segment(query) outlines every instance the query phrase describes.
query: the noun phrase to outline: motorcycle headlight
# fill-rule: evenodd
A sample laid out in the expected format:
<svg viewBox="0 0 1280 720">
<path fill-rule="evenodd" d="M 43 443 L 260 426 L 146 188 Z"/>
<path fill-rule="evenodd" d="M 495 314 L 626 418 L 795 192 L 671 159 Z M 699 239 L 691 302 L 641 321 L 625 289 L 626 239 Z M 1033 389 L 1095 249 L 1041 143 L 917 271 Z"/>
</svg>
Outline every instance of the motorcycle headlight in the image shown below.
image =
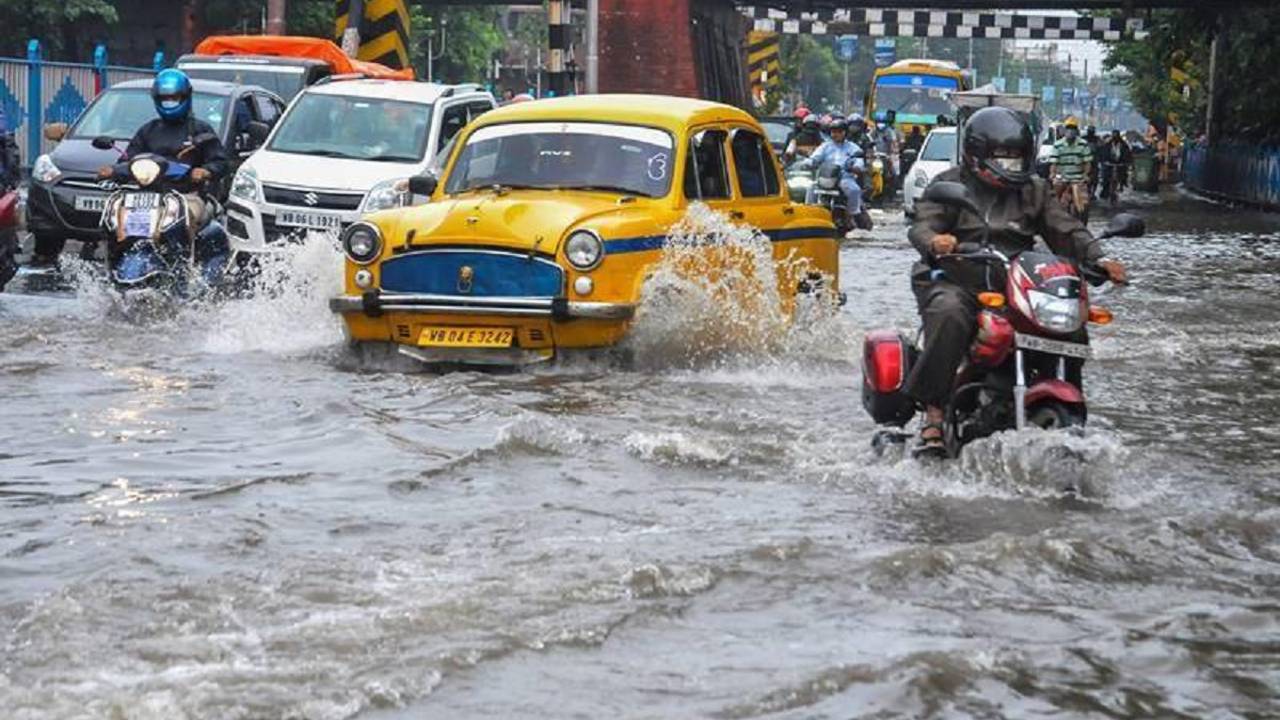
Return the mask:
<svg viewBox="0 0 1280 720">
<path fill-rule="evenodd" d="M 53 162 L 49 154 L 42 154 L 37 159 L 33 166 L 31 173 L 32 178 L 41 183 L 46 184 L 53 184 L 60 178 L 62 174 L 60 170 Z"/>
<path fill-rule="evenodd" d="M 353 224 L 343 233 L 341 242 L 345 253 L 352 262 L 363 265 L 372 262 L 381 253 L 382 240 L 380 232 L 377 227 L 371 224 L 362 222 Z"/>
<path fill-rule="evenodd" d="M 878 171 L 883 171 L 884 165 L 883 160 L 877 159 L 872 162 L 872 166 L 873 170 Z"/>
<path fill-rule="evenodd" d="M 923 189 L 927 187 L 930 181 L 928 175 L 922 170 L 918 170 L 914 175 L 913 183 L 916 188 Z"/>
<path fill-rule="evenodd" d="M 367 213 L 385 209 L 405 206 L 409 204 L 410 198 L 407 178 L 402 178 L 382 182 L 373 187 L 366 196 L 361 212 Z"/>
<path fill-rule="evenodd" d="M 140 187 L 148 187 L 161 175 L 161 166 L 155 161 L 149 158 L 141 158 L 130 163 L 129 168 L 130 174 Z"/>
<path fill-rule="evenodd" d="M 604 248 L 602 240 L 594 233 L 586 230 L 579 230 L 570 235 L 565 247 L 565 255 L 570 264 L 580 271 L 585 271 L 593 269 L 599 265 L 604 256 Z"/>
<path fill-rule="evenodd" d="M 255 171 L 250 168 L 242 168 L 235 173 L 230 189 L 230 195 L 247 201 L 256 202 L 260 197 L 260 185 Z"/>
<path fill-rule="evenodd" d="M 1082 327 L 1084 319 L 1081 298 L 1062 298 L 1046 293 L 1034 290 L 1027 290 L 1027 296 L 1032 312 L 1033 320 L 1047 330 L 1059 333 L 1069 333 L 1077 331 Z"/>
</svg>

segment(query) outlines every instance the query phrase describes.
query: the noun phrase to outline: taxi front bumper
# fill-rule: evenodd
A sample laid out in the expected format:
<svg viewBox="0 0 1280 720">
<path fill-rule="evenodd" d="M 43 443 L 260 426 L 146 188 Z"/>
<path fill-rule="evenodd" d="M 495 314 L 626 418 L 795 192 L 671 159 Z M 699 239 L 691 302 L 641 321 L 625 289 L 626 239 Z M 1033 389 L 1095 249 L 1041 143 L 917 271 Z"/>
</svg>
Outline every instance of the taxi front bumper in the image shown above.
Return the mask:
<svg viewBox="0 0 1280 720">
<path fill-rule="evenodd" d="M 571 301 L 566 298 L 464 297 L 446 295 L 369 292 L 359 296 L 345 295 L 330 298 L 329 309 L 336 313 L 361 312 L 371 317 L 377 317 L 386 312 L 456 315 L 480 315 L 506 317 L 549 318 L 554 320 L 583 319 L 606 320 L 626 320 L 634 317 L 635 304 L 582 301 Z"/>
</svg>

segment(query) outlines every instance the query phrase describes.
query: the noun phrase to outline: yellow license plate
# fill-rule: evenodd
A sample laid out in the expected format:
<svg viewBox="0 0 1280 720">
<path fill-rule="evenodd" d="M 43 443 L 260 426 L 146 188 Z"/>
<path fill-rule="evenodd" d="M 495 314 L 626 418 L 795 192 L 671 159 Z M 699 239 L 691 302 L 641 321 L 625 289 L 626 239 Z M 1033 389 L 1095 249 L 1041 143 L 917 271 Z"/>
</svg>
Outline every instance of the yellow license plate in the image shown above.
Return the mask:
<svg viewBox="0 0 1280 720">
<path fill-rule="evenodd" d="M 418 346 L 443 347 L 505 348 L 513 346 L 514 330 L 509 328 L 430 326 L 421 331 L 418 341 Z"/>
</svg>

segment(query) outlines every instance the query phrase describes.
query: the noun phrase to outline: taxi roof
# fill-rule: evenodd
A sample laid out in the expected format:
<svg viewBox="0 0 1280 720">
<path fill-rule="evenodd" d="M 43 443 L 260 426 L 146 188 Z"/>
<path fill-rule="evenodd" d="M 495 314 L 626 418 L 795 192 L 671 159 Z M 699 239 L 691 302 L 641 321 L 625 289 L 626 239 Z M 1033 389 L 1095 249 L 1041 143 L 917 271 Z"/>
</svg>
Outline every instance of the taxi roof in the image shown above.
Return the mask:
<svg viewBox="0 0 1280 720">
<path fill-rule="evenodd" d="M 688 126 L 702 123 L 731 121 L 758 124 L 751 115 L 734 106 L 702 100 L 670 96 L 635 94 L 603 94 L 544 99 L 507 105 L 481 115 L 475 122 L 476 127 L 506 122 L 523 121 L 599 121 L 646 125 L 675 132 Z"/>
</svg>

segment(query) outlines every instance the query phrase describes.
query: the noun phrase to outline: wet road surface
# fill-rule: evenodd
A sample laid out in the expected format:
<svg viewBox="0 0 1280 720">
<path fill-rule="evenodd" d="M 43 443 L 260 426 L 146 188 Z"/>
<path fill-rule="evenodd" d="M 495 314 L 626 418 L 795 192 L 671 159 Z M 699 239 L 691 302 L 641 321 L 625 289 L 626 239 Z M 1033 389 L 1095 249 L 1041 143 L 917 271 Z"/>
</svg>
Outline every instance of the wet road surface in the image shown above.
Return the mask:
<svg viewBox="0 0 1280 720">
<path fill-rule="evenodd" d="M 914 325 L 901 215 L 885 214 L 873 236 L 844 246 L 841 279 L 851 301 L 839 316 L 793 332 L 772 352 L 679 352 L 718 323 L 752 324 L 754 315 L 707 309 L 684 294 L 661 302 L 635 336 L 631 366 L 586 358 L 518 374 L 404 374 L 355 365 L 322 301 L 332 290 L 338 261 L 319 243 L 301 250 L 272 296 L 190 309 L 172 318 L 130 323 L 88 282 L 71 295 L 0 294 L 0 704 L 7 718 L 641 718 L 1062 717 L 1259 718 L 1280 716 L 1280 595 L 1280 337 L 1280 220 L 1170 194 L 1129 199 L 1149 219 L 1148 237 L 1111 242 L 1136 277 L 1132 287 L 1103 294 L 1117 322 L 1094 333 L 1097 358 L 1085 372 L 1092 420 L 1084 437 L 1030 431 L 982 441 L 945 468 L 873 455 L 859 397 L 858 345 L 866 328 Z M 1080 500 L 1059 495 L 1065 477 L 1087 489 Z"/>
</svg>

